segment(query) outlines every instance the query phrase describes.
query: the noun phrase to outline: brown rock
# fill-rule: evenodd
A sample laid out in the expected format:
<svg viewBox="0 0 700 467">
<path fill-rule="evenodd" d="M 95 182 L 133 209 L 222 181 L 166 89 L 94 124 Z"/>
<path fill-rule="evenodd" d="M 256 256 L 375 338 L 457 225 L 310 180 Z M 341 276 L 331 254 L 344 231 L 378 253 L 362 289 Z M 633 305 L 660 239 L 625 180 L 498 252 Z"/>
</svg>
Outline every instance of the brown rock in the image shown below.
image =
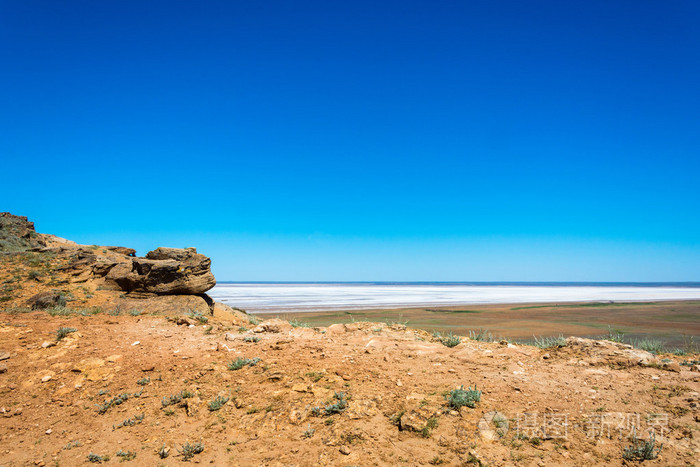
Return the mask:
<svg viewBox="0 0 700 467">
<path fill-rule="evenodd" d="M 345 333 L 346 331 L 345 325 L 341 323 L 338 323 L 331 325 L 326 328 L 326 334 L 328 334 L 332 335 Z"/>
<path fill-rule="evenodd" d="M 262 322 L 255 328 L 252 330 L 256 333 L 262 333 L 264 332 L 275 333 L 288 332 L 293 328 L 289 322 L 279 319 L 271 319 Z"/>
<path fill-rule="evenodd" d="M 208 257 L 197 253 L 195 248 L 180 249 L 166 248 L 159 248 L 148 253 L 145 258 L 134 258 L 127 262 L 117 264 L 109 270 L 105 277 L 106 281 L 116 284 L 123 290 L 130 292 L 144 292 L 160 294 L 202 294 L 214 286 L 216 281 L 210 269 L 211 261 Z"/>
<path fill-rule="evenodd" d="M 193 416 L 197 414 L 199 410 L 200 405 L 202 404 L 202 400 L 198 397 L 194 398 L 189 398 L 184 400 L 184 404 L 186 409 L 187 416 Z"/>
<path fill-rule="evenodd" d="M 136 250 L 131 248 L 116 246 L 106 246 L 105 249 L 127 256 L 134 257 L 136 252 Z"/>
<path fill-rule="evenodd" d="M 7 364 L 3 363 L 0 363 L 0 374 L 5 373 L 8 371 L 8 367 Z"/>
<path fill-rule="evenodd" d="M 429 420 L 436 415 L 435 410 L 427 406 L 421 407 L 416 405 L 416 407 L 408 410 L 400 419 L 400 429 L 410 431 L 420 432 L 428 428 Z"/>
<path fill-rule="evenodd" d="M 279 381 L 285 378 L 286 376 L 283 372 L 277 371 L 275 371 L 268 375 L 268 381 L 274 382 Z"/>
<path fill-rule="evenodd" d="M 347 446 L 342 446 L 339 448 L 339 452 L 344 455 L 348 455 L 352 452 L 351 451 Z"/>
<path fill-rule="evenodd" d="M 37 293 L 27 300 L 26 305 L 34 310 L 39 309 L 45 309 L 66 304 L 65 299 L 60 291 L 54 290 Z"/>
<path fill-rule="evenodd" d="M 29 222 L 27 217 L 23 216 L 16 216 L 8 212 L 0 212 L 0 251 L 19 251 L 44 246 L 44 244 L 36 233 L 33 222 Z"/>
</svg>

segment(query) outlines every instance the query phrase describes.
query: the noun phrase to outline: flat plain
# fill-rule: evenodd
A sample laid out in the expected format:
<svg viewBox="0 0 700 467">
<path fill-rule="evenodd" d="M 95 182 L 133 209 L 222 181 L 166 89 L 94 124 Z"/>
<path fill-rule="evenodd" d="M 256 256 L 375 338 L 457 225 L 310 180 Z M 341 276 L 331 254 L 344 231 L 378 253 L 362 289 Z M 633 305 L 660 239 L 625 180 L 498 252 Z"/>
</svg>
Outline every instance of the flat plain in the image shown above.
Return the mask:
<svg viewBox="0 0 700 467">
<path fill-rule="evenodd" d="M 566 336 L 595 337 L 622 332 L 626 341 L 651 338 L 661 340 L 669 347 L 682 347 L 690 338 L 700 336 L 700 301 L 660 301 L 656 302 L 608 302 L 505 304 L 471 305 L 444 307 L 433 307 L 304 312 L 256 314 L 262 318 L 278 317 L 306 322 L 314 326 L 325 326 L 335 323 L 346 323 L 354 321 L 407 322 L 409 326 L 430 331 L 452 332 L 461 335 L 485 330 L 496 338 L 502 337 L 513 340 L 524 341 L 532 340 L 534 336 L 555 336 L 560 334 Z"/>
</svg>

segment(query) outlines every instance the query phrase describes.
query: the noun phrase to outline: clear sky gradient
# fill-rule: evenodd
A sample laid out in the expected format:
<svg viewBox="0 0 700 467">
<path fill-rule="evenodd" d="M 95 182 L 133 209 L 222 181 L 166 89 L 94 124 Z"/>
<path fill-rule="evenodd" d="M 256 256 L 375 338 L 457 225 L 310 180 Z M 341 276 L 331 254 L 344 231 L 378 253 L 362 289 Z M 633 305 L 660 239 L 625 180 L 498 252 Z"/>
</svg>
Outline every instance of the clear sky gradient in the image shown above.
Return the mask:
<svg viewBox="0 0 700 467">
<path fill-rule="evenodd" d="M 700 281 L 700 2 L 566 1 L 218 1 L 53 1 L 9 0 L 0 3 L 0 209 L 31 217 L 38 229 L 86 243 L 132 245 L 142 254 L 158 246 L 194 246 L 211 257 L 218 280 Z"/>
</svg>

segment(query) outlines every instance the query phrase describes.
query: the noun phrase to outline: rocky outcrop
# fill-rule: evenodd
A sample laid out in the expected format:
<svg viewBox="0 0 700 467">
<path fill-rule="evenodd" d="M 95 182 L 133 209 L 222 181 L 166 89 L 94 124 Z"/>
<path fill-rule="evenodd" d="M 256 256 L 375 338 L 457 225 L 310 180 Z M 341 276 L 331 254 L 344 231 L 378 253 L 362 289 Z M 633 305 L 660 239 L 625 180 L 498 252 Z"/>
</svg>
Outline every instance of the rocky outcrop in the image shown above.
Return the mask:
<svg viewBox="0 0 700 467">
<path fill-rule="evenodd" d="M 134 257 L 137 250 L 130 248 L 118 246 L 106 246 L 105 248 L 108 250 L 127 256 Z"/>
<path fill-rule="evenodd" d="M 44 246 L 41 242 L 35 230 L 34 223 L 28 221 L 28 218 L 24 216 L 15 216 L 8 212 L 0 212 L 0 252 L 9 252 L 26 251 L 33 248 Z"/>
<path fill-rule="evenodd" d="M 77 243 L 53 235 L 37 233 L 33 222 L 30 222 L 26 216 L 16 216 L 8 212 L 0 212 L 0 253 L 5 252 L 14 252 L 39 251 L 45 248 L 53 248 L 68 245 L 77 246 Z"/>
<path fill-rule="evenodd" d="M 211 259 L 198 253 L 195 248 L 178 249 L 161 247 L 147 253 L 145 257 L 137 257 L 135 249 L 119 246 L 79 245 L 59 237 L 36 233 L 33 222 L 29 222 L 27 217 L 13 215 L 9 213 L 0 213 L 0 252 L 15 255 L 46 253 L 54 262 L 53 269 L 57 272 L 56 283 L 86 284 L 92 282 L 97 289 L 119 291 L 135 294 L 178 295 L 202 295 L 217 283 L 211 271 Z M 37 299 L 36 307 L 42 307 L 45 300 L 54 301 L 53 296 Z M 207 296 L 204 301 L 212 302 Z M 33 301 L 30 306 L 36 306 Z"/>
<path fill-rule="evenodd" d="M 129 292 L 142 292 L 160 294 L 201 294 L 212 288 L 217 283 L 210 269 L 211 261 L 208 257 L 197 253 L 195 248 L 182 249 L 166 248 L 160 248 L 148 253 L 145 258 L 133 257 L 108 268 L 108 272 L 104 275 L 106 283 L 116 285 L 122 290 Z M 103 267 L 94 269 L 101 271 L 107 268 Z"/>
</svg>

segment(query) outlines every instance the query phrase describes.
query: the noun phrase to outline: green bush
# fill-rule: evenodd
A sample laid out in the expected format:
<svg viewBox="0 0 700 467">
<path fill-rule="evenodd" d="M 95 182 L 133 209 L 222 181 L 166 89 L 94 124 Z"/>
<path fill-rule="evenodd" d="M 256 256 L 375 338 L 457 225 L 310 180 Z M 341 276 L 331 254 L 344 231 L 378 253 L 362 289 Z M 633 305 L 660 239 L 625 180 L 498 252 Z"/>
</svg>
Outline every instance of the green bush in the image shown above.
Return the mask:
<svg viewBox="0 0 700 467">
<path fill-rule="evenodd" d="M 59 327 L 56 332 L 56 341 L 60 341 L 72 333 L 77 332 L 77 328 Z"/>
<path fill-rule="evenodd" d="M 109 461 L 109 456 L 105 455 L 103 456 L 90 452 L 87 457 L 89 462 L 94 463 L 100 463 Z"/>
<path fill-rule="evenodd" d="M 294 319 L 295 320 L 290 320 L 289 322 L 293 328 L 301 327 L 304 328 L 309 328 L 311 324 L 304 322 Z"/>
<path fill-rule="evenodd" d="M 183 461 L 188 461 L 192 458 L 197 454 L 201 453 L 204 449 L 204 445 L 198 442 L 192 445 L 188 443 L 182 445 L 182 449 L 179 450 L 180 454 L 182 455 Z"/>
<path fill-rule="evenodd" d="M 102 404 L 97 404 L 98 409 L 98 413 L 103 414 L 107 412 L 111 407 L 120 405 L 126 401 L 130 398 L 130 394 L 124 393 L 107 400 Z"/>
<path fill-rule="evenodd" d="M 136 452 L 130 451 L 125 452 L 121 450 L 119 450 L 116 454 L 116 456 L 120 457 L 122 462 L 133 460 L 136 456 Z"/>
<path fill-rule="evenodd" d="M 239 357 L 237 359 L 229 363 L 227 366 L 228 369 L 234 371 L 239 370 L 246 366 L 253 366 L 257 364 L 261 359 L 256 357 L 256 358 L 251 359 Z"/>
<path fill-rule="evenodd" d="M 461 339 L 457 336 L 456 336 L 451 333 L 448 334 L 441 339 L 441 343 L 447 347 L 451 348 L 456 346 L 461 343 Z"/>
<path fill-rule="evenodd" d="M 632 461 L 636 460 L 640 461 L 656 459 L 664 444 L 661 444 L 657 449 L 654 432 L 652 432 L 648 441 L 638 439 L 635 431 L 632 438 L 633 444 L 625 448 L 623 452 L 623 459 Z"/>
<path fill-rule="evenodd" d="M 452 390 L 446 398 L 448 402 L 449 407 L 457 410 L 463 406 L 466 406 L 470 408 L 475 408 L 477 402 L 480 402 L 482 392 L 476 389 L 476 384 L 473 388 L 469 388 L 465 390 L 463 386 L 458 389 Z"/>
<path fill-rule="evenodd" d="M 229 401 L 228 397 L 221 396 L 217 396 L 216 398 L 209 403 L 209 410 L 212 411 L 216 411 L 220 409 Z"/>
<path fill-rule="evenodd" d="M 184 399 L 191 398 L 194 394 L 186 390 L 184 390 L 179 393 L 174 394 L 168 397 L 163 397 L 162 402 L 162 407 L 166 407 L 172 405 L 181 404 Z"/>
<path fill-rule="evenodd" d="M 601 339 L 610 341 L 618 343 L 624 343 L 624 331 L 617 329 L 613 329 L 608 325 L 608 334 L 600 337 Z"/>
<path fill-rule="evenodd" d="M 566 339 L 562 335 L 555 337 L 539 337 L 534 336 L 534 341 L 533 345 L 541 349 L 545 349 L 565 347 L 566 345 Z"/>
<path fill-rule="evenodd" d="M 343 392 L 335 392 L 334 397 L 337 401 L 336 403 L 326 406 L 324 410 L 327 415 L 337 414 L 338 413 L 342 413 L 347 407 L 347 403 L 346 394 Z"/>
<path fill-rule="evenodd" d="M 653 339 L 644 339 L 640 340 L 636 340 L 633 345 L 638 348 L 649 352 L 654 354 L 665 353 L 665 347 L 663 342 L 659 340 Z"/>
<path fill-rule="evenodd" d="M 187 315 L 187 316 L 200 322 L 201 323 L 208 323 L 209 319 L 209 318 L 200 312 L 195 310 L 191 310 L 185 314 Z"/>
<path fill-rule="evenodd" d="M 477 331 L 469 330 L 469 338 L 472 340 L 484 342 L 493 342 L 494 339 L 491 333 L 484 329 L 480 329 Z"/>
</svg>

